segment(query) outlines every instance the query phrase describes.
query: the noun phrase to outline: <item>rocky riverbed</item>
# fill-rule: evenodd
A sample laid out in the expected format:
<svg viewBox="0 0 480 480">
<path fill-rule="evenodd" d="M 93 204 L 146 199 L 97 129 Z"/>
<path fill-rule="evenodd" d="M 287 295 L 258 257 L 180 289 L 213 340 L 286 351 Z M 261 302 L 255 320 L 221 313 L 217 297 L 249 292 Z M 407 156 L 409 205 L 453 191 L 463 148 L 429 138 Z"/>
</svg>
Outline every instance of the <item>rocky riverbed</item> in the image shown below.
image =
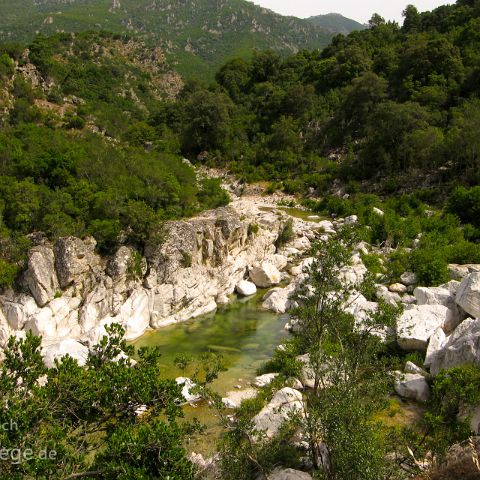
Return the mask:
<svg viewBox="0 0 480 480">
<path fill-rule="evenodd" d="M 188 320 L 213 311 L 220 305 L 226 304 L 237 286 L 244 295 L 254 293 L 256 289 L 274 286 L 287 279 L 286 269 L 292 266 L 318 235 L 318 223 L 293 218 L 295 238 L 281 256 L 276 251 L 275 242 L 286 219 L 286 214 L 278 210 L 266 211 L 260 207 L 274 207 L 269 201 L 258 202 L 258 197 L 236 199 L 229 206 L 210 211 L 189 220 L 167 223 L 167 239 L 157 248 L 149 248 L 142 259 L 131 248 L 123 246 L 111 257 L 102 257 L 95 252 L 95 239 L 63 238 L 52 245 L 41 236 L 29 253 L 28 268 L 23 277 L 20 291 L 7 291 L 0 298 L 0 347 L 4 347 L 10 335 L 21 337 L 29 330 L 41 336 L 45 360 L 49 363 L 67 352 L 82 362 L 89 348 L 101 339 L 108 323 L 119 323 L 125 328 L 127 340 L 134 340 L 149 330 Z"/>
</svg>

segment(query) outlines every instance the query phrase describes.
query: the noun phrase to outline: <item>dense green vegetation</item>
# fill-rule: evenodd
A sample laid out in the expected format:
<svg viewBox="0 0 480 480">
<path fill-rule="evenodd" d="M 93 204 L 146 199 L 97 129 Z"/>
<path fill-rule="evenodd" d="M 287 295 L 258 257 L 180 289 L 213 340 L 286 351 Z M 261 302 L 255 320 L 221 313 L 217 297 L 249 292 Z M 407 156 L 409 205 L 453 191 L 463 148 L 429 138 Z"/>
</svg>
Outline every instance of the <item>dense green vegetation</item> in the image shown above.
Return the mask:
<svg viewBox="0 0 480 480">
<path fill-rule="evenodd" d="M 374 15 L 368 29 L 345 36 L 338 35 L 324 51 L 305 51 L 284 59 L 274 52 L 257 53 L 251 60 L 235 59 L 225 64 L 216 75 L 217 83 L 207 88 L 190 84 L 183 99 L 176 106 L 181 111 L 188 108 L 196 112 L 210 111 L 213 94 L 220 114 L 206 124 L 207 134 L 188 122 L 187 126 L 177 123 L 178 117 L 151 119 L 154 125 L 160 121 L 197 133 L 197 142 L 182 142 L 184 152 L 195 156 L 202 150 L 208 150 L 210 163 L 228 166 L 249 181 L 270 180 L 289 192 L 305 192 L 310 188 L 322 193 L 336 177 L 347 183 L 373 179 L 376 187 L 391 193 L 400 189 L 413 190 L 421 186 L 437 187 L 457 181 L 475 185 L 479 180 L 479 142 L 477 133 L 480 125 L 479 75 L 480 41 L 478 37 L 480 6 L 478 1 L 461 1 L 421 14 L 412 6 L 406 8 L 403 28 Z M 209 135 L 221 131 L 223 135 Z"/>
<path fill-rule="evenodd" d="M 48 36 L 59 31 L 74 32 L 107 30 L 115 33 L 132 34 L 143 39 L 151 45 L 160 46 L 179 71 L 189 77 L 211 78 L 218 67 L 229 58 L 240 56 L 250 56 L 254 49 L 272 48 L 283 54 L 288 54 L 303 48 L 324 48 L 333 36 L 332 29 L 319 28 L 307 21 L 292 17 L 284 17 L 244 0 L 213 1 L 209 0 L 181 1 L 157 0 L 153 2 L 145 0 L 120 0 L 118 8 L 114 8 L 112 0 L 43 0 L 39 3 L 28 0 L 3 0 L 0 4 L 0 41 L 31 41 L 38 31 Z"/>
<path fill-rule="evenodd" d="M 68 33 L 51 37 L 38 37 L 30 47 L 30 58 L 21 57 L 22 49 L 12 46 L 1 47 L 5 67 L 0 84 L 9 106 L 3 116 L 0 132 L 0 287 L 11 285 L 23 262 L 33 232 L 43 232 L 50 240 L 69 235 L 83 236 L 90 234 L 94 236 L 102 253 L 111 253 L 121 242 L 130 244 L 142 251 L 146 242 L 160 242 L 162 221 L 193 215 L 199 211 L 225 204 L 229 199 L 216 180 L 199 180 L 190 164 L 184 161 L 172 147 L 165 148 L 165 143 L 146 122 L 162 98 L 168 94 L 162 83 L 163 67 L 159 58 L 151 65 L 143 45 L 124 37 L 88 34 L 73 37 Z M 37 82 L 12 67 L 15 60 L 21 66 L 34 65 L 38 71 Z"/>
<path fill-rule="evenodd" d="M 376 195 L 359 193 L 353 194 L 346 200 L 333 195 L 326 195 L 320 202 L 306 200 L 305 204 L 314 211 L 324 215 L 342 216 L 357 215 L 361 224 L 368 227 L 363 229 L 363 238 L 371 244 L 384 249 L 386 253 L 384 266 L 377 266 L 375 273 L 383 273 L 390 282 L 398 281 L 401 274 L 406 271 L 416 272 L 420 285 L 439 285 L 450 280 L 448 264 L 480 263 L 480 233 L 478 227 L 478 220 L 474 212 L 479 209 L 478 187 L 467 189 L 462 187 L 453 192 L 444 210 L 434 209 L 427 204 L 438 204 L 438 192 L 430 190 L 418 191 L 414 194 L 393 196 L 383 201 Z M 383 214 L 379 213 L 374 209 L 380 209 Z"/>
<path fill-rule="evenodd" d="M 184 421 L 179 401 L 182 397 L 181 388 L 174 380 L 159 380 L 159 351 L 143 349 L 138 354 L 138 360 L 133 367 L 129 357 L 134 351 L 122 340 L 124 331 L 114 324 L 108 328 L 109 335 L 91 351 L 83 368 L 69 356 L 52 368 L 44 367 L 40 351 L 40 339 L 28 334 L 25 340 L 10 339 L 0 370 L 0 394 L 2 405 L 9 405 L 0 409 L 2 457 L 0 465 L 0 479 L 64 479 L 68 478 L 137 479 L 169 478 L 186 480 L 194 478 L 194 466 L 187 460 L 184 446 L 185 438 L 200 429 L 197 423 Z M 122 352 L 127 355 L 119 357 Z"/>
</svg>

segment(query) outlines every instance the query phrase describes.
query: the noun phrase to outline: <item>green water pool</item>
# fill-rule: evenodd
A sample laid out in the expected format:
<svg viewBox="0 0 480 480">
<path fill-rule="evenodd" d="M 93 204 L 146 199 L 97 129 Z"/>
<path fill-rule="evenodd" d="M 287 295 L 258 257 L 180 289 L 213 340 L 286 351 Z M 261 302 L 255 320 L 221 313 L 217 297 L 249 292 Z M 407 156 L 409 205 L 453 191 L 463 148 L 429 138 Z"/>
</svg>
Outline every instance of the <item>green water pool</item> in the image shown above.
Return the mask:
<svg viewBox="0 0 480 480">
<path fill-rule="evenodd" d="M 174 359 L 179 354 L 186 354 L 195 358 L 206 352 L 221 353 L 223 364 L 228 370 L 222 373 L 212 386 L 222 395 L 231 390 L 237 385 L 248 386 L 260 366 L 271 357 L 273 351 L 288 334 L 284 329 L 285 319 L 271 312 L 261 309 L 261 301 L 264 291 L 255 296 L 247 299 L 233 298 L 231 303 L 218 309 L 215 313 L 163 328 L 146 334 L 132 343 L 135 347 L 156 346 L 160 347 L 162 354 L 161 374 L 169 377 L 188 376 L 188 370 L 184 372 L 174 366 Z"/>
<path fill-rule="evenodd" d="M 231 303 L 218 309 L 215 313 L 157 330 L 146 334 L 132 343 L 137 348 L 159 346 L 163 355 L 159 375 L 170 378 L 189 375 L 188 369 L 184 372 L 174 365 L 174 359 L 179 354 L 186 354 L 195 358 L 206 352 L 216 352 L 222 355 L 223 365 L 227 368 L 212 385 L 214 390 L 223 395 L 239 386 L 248 388 L 258 368 L 270 358 L 275 348 L 289 335 L 284 329 L 285 319 L 278 315 L 261 308 L 262 295 L 266 292 L 259 292 L 256 296 L 245 299 L 233 297 Z M 216 443 L 223 429 L 214 411 L 204 401 L 192 406 L 188 405 L 184 407 L 185 418 L 189 419 L 195 417 L 207 428 L 204 434 L 191 440 L 188 449 L 208 456 L 214 453 Z"/>
</svg>

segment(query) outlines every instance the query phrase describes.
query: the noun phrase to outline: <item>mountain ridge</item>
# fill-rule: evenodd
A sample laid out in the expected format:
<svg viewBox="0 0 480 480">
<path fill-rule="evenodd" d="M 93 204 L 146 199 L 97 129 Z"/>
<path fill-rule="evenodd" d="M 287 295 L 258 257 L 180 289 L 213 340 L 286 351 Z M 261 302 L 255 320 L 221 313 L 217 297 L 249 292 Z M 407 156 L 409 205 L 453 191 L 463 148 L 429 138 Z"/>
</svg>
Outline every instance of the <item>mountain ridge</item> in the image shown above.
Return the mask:
<svg viewBox="0 0 480 480">
<path fill-rule="evenodd" d="M 364 30 L 367 26 L 347 17 L 346 17 L 339 13 L 331 13 L 308 17 L 306 20 L 316 26 L 324 29 L 333 33 L 340 33 L 346 35 L 354 31 Z"/>
<path fill-rule="evenodd" d="M 0 41 L 31 41 L 38 32 L 47 35 L 63 31 L 67 32 L 96 31 L 102 30 L 141 36 L 144 40 L 161 48 L 184 76 L 212 78 L 213 72 L 227 59 L 240 56 L 249 56 L 253 50 L 271 49 L 283 54 L 294 53 L 304 48 L 312 49 L 325 47 L 334 35 L 331 31 L 315 26 L 311 22 L 293 17 L 285 17 L 245 0 L 198 0 L 171 2 L 166 0 L 7 0 L 0 7 Z"/>
</svg>

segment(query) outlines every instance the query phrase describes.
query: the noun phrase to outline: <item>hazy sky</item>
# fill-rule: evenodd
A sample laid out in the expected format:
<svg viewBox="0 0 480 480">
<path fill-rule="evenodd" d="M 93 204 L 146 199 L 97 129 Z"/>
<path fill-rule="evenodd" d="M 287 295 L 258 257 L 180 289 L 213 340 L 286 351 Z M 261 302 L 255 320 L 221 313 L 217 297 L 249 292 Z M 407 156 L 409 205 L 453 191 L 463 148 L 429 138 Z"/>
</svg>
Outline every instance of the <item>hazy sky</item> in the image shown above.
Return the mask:
<svg viewBox="0 0 480 480">
<path fill-rule="evenodd" d="M 401 14 L 407 4 L 414 4 L 421 11 L 430 10 L 442 5 L 455 3 L 455 0 L 446 1 L 436 0 L 337 0 L 254 0 L 255 4 L 263 6 L 284 15 L 291 15 L 303 18 L 316 15 L 334 12 L 367 24 L 373 13 L 378 13 L 388 20 L 394 20 L 403 23 Z"/>
</svg>

